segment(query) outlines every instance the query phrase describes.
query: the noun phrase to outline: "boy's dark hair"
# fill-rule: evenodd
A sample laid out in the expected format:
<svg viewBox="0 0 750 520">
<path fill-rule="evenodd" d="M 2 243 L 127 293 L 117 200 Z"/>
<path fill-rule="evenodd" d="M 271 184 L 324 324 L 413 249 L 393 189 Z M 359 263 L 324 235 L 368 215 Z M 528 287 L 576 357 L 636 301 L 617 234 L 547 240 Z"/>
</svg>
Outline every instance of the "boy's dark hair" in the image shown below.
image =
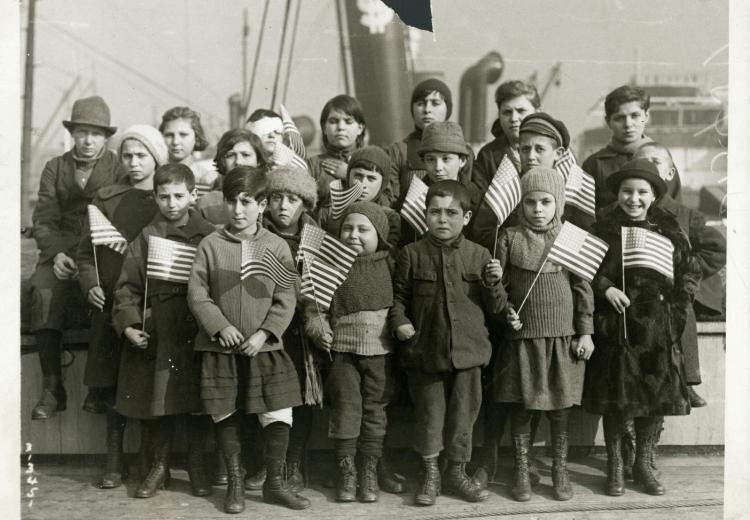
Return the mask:
<svg viewBox="0 0 750 520">
<path fill-rule="evenodd" d="M 526 96 L 535 109 L 539 109 L 541 105 L 541 99 L 535 86 L 518 80 L 513 80 L 500 84 L 495 92 L 495 102 L 499 111 L 501 103 L 520 96 Z"/>
<path fill-rule="evenodd" d="M 180 163 L 168 163 L 157 168 L 154 174 L 153 181 L 153 188 L 155 193 L 159 186 L 172 183 L 184 183 L 188 191 L 192 191 L 195 187 L 195 177 L 190 167 Z"/>
<path fill-rule="evenodd" d="M 425 208 L 429 207 L 431 199 L 435 197 L 451 197 L 456 200 L 464 213 L 471 210 L 471 197 L 467 188 L 462 184 L 455 180 L 443 180 L 434 183 L 429 188 L 426 195 Z"/>
<path fill-rule="evenodd" d="M 281 115 L 272 110 L 260 108 L 252 112 L 245 123 L 255 122 L 260 120 L 264 118 L 275 118 L 282 119 Z"/>
<path fill-rule="evenodd" d="M 650 106 L 650 96 L 642 89 L 638 87 L 630 85 L 624 85 L 615 89 L 608 94 L 605 99 L 605 120 L 608 121 L 615 111 L 623 104 L 630 102 L 637 101 L 640 105 L 642 110 L 647 111 Z"/>
<path fill-rule="evenodd" d="M 213 161 L 219 174 L 226 175 L 227 173 L 224 163 L 224 157 L 238 142 L 248 142 L 255 152 L 258 162 L 258 167 L 265 167 L 268 163 L 268 156 L 259 137 L 248 130 L 241 128 L 239 129 L 232 129 L 224 133 L 217 144 L 216 153 Z"/>
<path fill-rule="evenodd" d="M 168 110 L 163 114 L 161 122 L 159 126 L 159 131 L 163 133 L 167 123 L 173 120 L 183 118 L 189 120 L 195 134 L 195 140 L 194 151 L 200 151 L 205 150 L 208 146 L 208 142 L 205 136 L 204 130 L 202 126 L 199 113 L 187 107 L 181 106 L 177 106 Z"/>
<path fill-rule="evenodd" d="M 363 131 L 356 137 L 356 147 L 358 148 L 363 145 L 366 126 L 363 110 L 359 102 L 354 97 L 343 94 L 334 97 L 325 104 L 321 112 L 320 120 L 320 124 L 322 135 L 323 144 L 327 147 L 328 143 L 325 133 L 325 125 L 330 113 L 334 110 L 340 111 L 352 117 L 363 126 Z"/>
<path fill-rule="evenodd" d="M 229 171 L 224 179 L 222 187 L 222 192 L 225 200 L 235 200 L 241 193 L 245 193 L 259 202 L 266 199 L 267 179 L 265 173 L 266 169 L 246 166 L 238 166 Z"/>
</svg>

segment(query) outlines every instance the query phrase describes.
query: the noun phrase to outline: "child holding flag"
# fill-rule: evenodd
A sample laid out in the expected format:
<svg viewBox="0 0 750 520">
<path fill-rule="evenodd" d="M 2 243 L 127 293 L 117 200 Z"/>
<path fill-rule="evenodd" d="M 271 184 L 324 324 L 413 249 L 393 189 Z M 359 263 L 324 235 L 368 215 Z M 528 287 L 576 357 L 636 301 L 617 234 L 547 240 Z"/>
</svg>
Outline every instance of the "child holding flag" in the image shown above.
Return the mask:
<svg viewBox="0 0 750 520">
<path fill-rule="evenodd" d="M 517 213 L 519 225 L 506 228 L 499 239 L 497 257 L 503 269 L 509 301 L 504 318 L 511 329 L 494 365 L 493 397 L 496 402 L 510 403 L 511 429 L 515 459 L 515 476 L 511 493 L 518 502 L 531 499 L 528 455 L 530 446 L 532 411 L 545 411 L 550 422 L 553 447 L 553 492 L 556 500 L 568 500 L 573 496 L 566 467 L 568 419 L 571 406 L 580 405 L 583 387 L 585 363 L 594 349 L 591 337 L 593 330 L 593 297 L 589 283 L 548 259 L 547 252 L 560 234 L 565 195 L 563 175 L 551 168 L 533 167 L 521 178 L 522 196 L 521 205 Z"/>
<path fill-rule="evenodd" d="M 636 438 L 636 456 L 633 471 L 634 480 L 649 494 L 662 495 L 666 489 L 654 476 L 651 464 L 652 452 L 663 423 L 663 415 L 689 415 L 690 407 L 680 342 L 688 310 L 700 284 L 700 265 L 692 253 L 687 237 L 671 214 L 654 203 L 667 192 L 667 186 L 655 165 L 645 159 L 634 159 L 606 179 L 607 185 L 618 204 L 605 208 L 594 227 L 594 232 L 609 244 L 608 252 L 592 284 L 595 297 L 595 341 L 597 348 L 587 364 L 583 405 L 588 412 L 602 415 L 607 457 L 606 494 L 616 496 L 624 494 L 624 477 L 622 453 L 623 421 L 634 419 Z"/>
<path fill-rule="evenodd" d="M 122 351 L 115 409 L 124 416 L 141 419 L 143 435 L 151 441 L 149 472 L 134 493 L 136 498 L 150 498 L 165 484 L 169 473 L 169 457 L 176 416 L 183 414 L 188 438 L 188 471 L 193 494 L 197 496 L 211 495 L 211 488 L 205 477 L 203 455 L 209 423 L 206 416 L 201 414 L 199 394 L 200 353 L 194 353 L 193 348 L 197 327 L 187 305 L 187 280 L 197 244 L 214 231 L 215 227 L 190 208 L 195 200 L 195 178 L 191 169 L 182 163 L 171 163 L 159 167 L 154 176 L 154 191 L 159 212 L 129 246 L 114 295 L 113 324 L 119 336 L 124 336 L 128 342 Z M 150 308 L 150 326 L 144 328 L 146 305 Z"/>
<path fill-rule="evenodd" d="M 157 212 L 153 189 L 153 177 L 156 167 L 167 163 L 167 150 L 161 135 L 155 128 L 147 125 L 132 125 L 123 134 L 119 150 L 120 159 L 126 170 L 128 184 L 118 184 L 100 189 L 89 210 L 89 221 L 85 223 L 84 231 L 78 250 L 81 289 L 94 309 L 92 320 L 84 383 L 97 391 L 107 407 L 107 453 L 106 472 L 98 484 L 102 488 L 119 487 L 122 476 L 122 442 L 126 419 L 113 409 L 120 361 L 121 340 L 111 322 L 114 289 L 121 270 L 126 243 L 132 241 Z M 99 229 L 108 229 L 110 243 L 100 242 Z M 144 441 L 141 446 L 144 450 L 149 444 Z"/>
<path fill-rule="evenodd" d="M 245 261 L 243 253 L 246 248 L 255 250 L 264 260 L 252 262 L 254 266 L 268 266 L 267 252 L 286 273 L 293 271 L 293 262 L 289 248 L 282 238 L 259 226 L 259 218 L 266 207 L 266 176 L 247 167 L 237 167 L 224 178 L 223 190 L 226 210 L 230 216 L 229 223 L 205 238 L 198 247 L 188 286 L 188 304 L 200 327 L 194 348 L 202 353 L 200 396 L 204 409 L 217 425 L 219 442 L 228 472 L 228 485 L 224 503 L 225 513 L 239 513 L 245 509 L 244 487 L 240 462 L 240 426 L 242 413 L 258 414 L 263 430 L 264 453 L 267 475 L 263 488 L 263 501 L 302 510 L 310 506 L 310 501 L 288 489 L 283 471 L 292 421 L 292 408 L 301 404 L 299 381 L 293 362 L 285 351 L 282 336 L 293 318 L 296 301 L 294 279 L 288 284 L 277 276 L 255 275 L 244 277 L 240 271 Z"/>
</svg>

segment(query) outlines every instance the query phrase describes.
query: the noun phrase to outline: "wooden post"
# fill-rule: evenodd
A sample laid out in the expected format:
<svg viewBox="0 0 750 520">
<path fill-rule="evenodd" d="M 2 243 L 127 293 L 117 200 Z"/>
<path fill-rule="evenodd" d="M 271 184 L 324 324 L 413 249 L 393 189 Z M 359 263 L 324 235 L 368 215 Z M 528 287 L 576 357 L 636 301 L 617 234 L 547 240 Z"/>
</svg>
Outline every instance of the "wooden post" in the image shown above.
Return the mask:
<svg viewBox="0 0 750 520">
<path fill-rule="evenodd" d="M 21 226 L 31 224 L 31 214 L 29 200 L 31 189 L 30 182 L 32 122 L 33 94 L 35 21 L 35 8 L 36 0 L 29 0 L 28 7 L 28 17 L 26 35 L 26 48 L 24 90 L 24 103 L 21 156 L 21 214 Z"/>
</svg>

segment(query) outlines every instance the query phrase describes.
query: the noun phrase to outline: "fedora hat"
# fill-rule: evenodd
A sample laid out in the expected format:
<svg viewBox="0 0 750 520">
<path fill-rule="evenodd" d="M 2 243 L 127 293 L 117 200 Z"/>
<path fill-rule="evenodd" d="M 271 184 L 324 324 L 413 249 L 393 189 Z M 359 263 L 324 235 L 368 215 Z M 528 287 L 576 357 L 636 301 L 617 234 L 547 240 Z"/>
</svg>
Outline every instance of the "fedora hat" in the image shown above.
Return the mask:
<svg viewBox="0 0 750 520">
<path fill-rule="evenodd" d="M 74 102 L 70 120 L 64 120 L 62 123 L 65 128 L 72 132 L 75 127 L 81 125 L 93 126 L 104 130 L 108 137 L 114 134 L 118 128 L 110 126 L 110 111 L 105 101 L 99 96 L 93 96 L 91 97 L 79 99 Z"/>
</svg>

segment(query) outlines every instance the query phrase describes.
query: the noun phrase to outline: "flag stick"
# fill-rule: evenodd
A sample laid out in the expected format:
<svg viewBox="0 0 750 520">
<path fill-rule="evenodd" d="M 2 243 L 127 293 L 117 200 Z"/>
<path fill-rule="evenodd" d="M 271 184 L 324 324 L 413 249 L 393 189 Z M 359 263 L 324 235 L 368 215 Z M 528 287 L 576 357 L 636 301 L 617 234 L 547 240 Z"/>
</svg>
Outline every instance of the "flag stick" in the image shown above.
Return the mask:
<svg viewBox="0 0 750 520">
<path fill-rule="evenodd" d="M 145 280 L 144 293 L 143 311 L 142 326 L 142 331 L 146 332 L 145 331 L 146 310 L 147 300 L 147 299 L 148 277 L 148 275 Z"/>
<path fill-rule="evenodd" d="M 96 246 L 92 243 L 93 256 L 94 260 L 96 277 L 97 282 L 97 286 L 101 287 L 99 275 L 98 270 L 98 266 L 96 250 Z"/>
<path fill-rule="evenodd" d="M 624 255 L 624 241 L 621 236 L 621 250 L 622 262 L 621 260 L 622 268 L 622 284 L 623 288 L 622 290 L 625 294 L 625 278 Z M 624 339 L 627 340 L 627 336 L 626 313 L 626 307 L 623 310 L 623 319 Z"/>
<path fill-rule="evenodd" d="M 543 261 L 529 289 L 519 307 L 517 311 L 519 315 L 533 288 L 547 260 L 549 252 L 545 256 Z"/>
<path fill-rule="evenodd" d="M 310 281 L 313 293 L 313 300 L 315 304 L 318 316 L 321 326 L 321 330 L 325 329 L 325 325 L 322 319 L 321 311 L 320 310 L 315 292 L 314 284 L 310 273 L 308 264 L 307 259 L 307 253 L 303 253 L 303 268 L 305 268 L 307 272 L 308 277 Z M 330 350 L 327 350 L 328 356 L 330 361 L 332 361 Z"/>
<path fill-rule="evenodd" d="M 501 223 L 498 221 L 496 228 L 494 242 L 492 257 L 494 260 L 496 257 L 496 251 L 498 239 L 499 230 L 500 230 Z"/>
</svg>

